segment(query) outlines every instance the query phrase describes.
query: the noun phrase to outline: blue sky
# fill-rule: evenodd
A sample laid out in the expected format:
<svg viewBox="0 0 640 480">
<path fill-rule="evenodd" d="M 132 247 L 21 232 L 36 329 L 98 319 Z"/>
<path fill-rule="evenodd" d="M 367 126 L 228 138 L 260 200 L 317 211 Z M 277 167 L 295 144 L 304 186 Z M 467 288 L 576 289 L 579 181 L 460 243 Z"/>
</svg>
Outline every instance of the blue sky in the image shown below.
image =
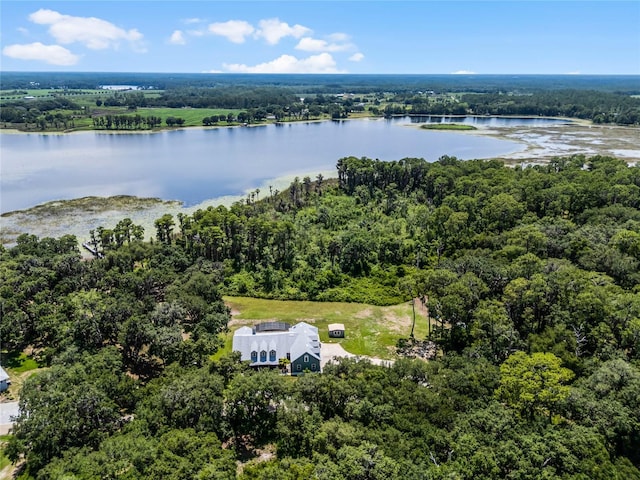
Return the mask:
<svg viewBox="0 0 640 480">
<path fill-rule="evenodd" d="M 619 1 L 351 1 L 123 1 L 27 1 L 3 0 L 0 4 L 0 69 L 6 71 L 216 72 L 267 73 L 404 73 L 427 74 L 470 73 L 487 74 L 640 74 L 640 0 Z"/>
</svg>

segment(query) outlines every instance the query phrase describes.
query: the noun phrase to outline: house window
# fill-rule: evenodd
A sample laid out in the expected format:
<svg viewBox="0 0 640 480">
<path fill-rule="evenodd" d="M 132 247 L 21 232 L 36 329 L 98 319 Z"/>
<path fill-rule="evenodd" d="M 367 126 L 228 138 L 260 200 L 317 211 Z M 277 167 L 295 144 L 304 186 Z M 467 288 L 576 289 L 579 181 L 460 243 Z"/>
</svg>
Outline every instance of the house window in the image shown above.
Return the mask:
<svg viewBox="0 0 640 480">
<path fill-rule="evenodd" d="M 266 362 L 267 358 L 267 354 L 266 350 L 262 350 L 260 353 L 260 362 Z"/>
<path fill-rule="evenodd" d="M 257 362 L 258 355 L 257 351 L 252 351 L 251 354 L 251 362 Z"/>
<path fill-rule="evenodd" d="M 309 357 L 310 356 L 306 355 L 304 357 L 304 363 L 308 363 L 309 361 Z"/>
<path fill-rule="evenodd" d="M 288 360 L 292 360 L 291 359 L 289 351 L 286 355 L 286 357 Z"/>
<path fill-rule="evenodd" d="M 274 350 L 270 350 L 269 355 L 269 361 L 273 362 L 276 361 L 276 351 Z"/>
<path fill-rule="evenodd" d="M 317 364 L 313 363 L 311 365 L 311 370 L 314 371 L 316 370 L 316 365 Z"/>
<path fill-rule="evenodd" d="M 302 369 L 300 364 L 297 364 L 296 366 L 296 370 L 299 371 L 303 370 Z"/>
</svg>

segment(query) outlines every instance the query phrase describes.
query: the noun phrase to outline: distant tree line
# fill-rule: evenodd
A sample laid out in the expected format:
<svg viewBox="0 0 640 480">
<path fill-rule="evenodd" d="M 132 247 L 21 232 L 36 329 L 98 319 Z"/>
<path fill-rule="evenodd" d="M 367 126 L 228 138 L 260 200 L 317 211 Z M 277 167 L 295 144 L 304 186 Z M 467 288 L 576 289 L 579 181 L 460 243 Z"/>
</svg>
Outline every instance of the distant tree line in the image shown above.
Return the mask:
<svg viewBox="0 0 640 480">
<path fill-rule="evenodd" d="M 161 126 L 162 122 L 162 118 L 158 116 L 142 116 L 138 114 L 134 115 L 124 115 L 106 115 L 94 116 L 92 119 L 94 128 L 98 129 L 117 130 L 135 130 L 152 129 Z"/>
<path fill-rule="evenodd" d="M 54 72 L 3 72 L 3 89 L 33 89 L 32 83 L 38 83 L 42 88 L 62 90 L 69 89 L 94 89 L 103 84 L 135 85 L 143 89 L 169 89 L 189 87 L 205 88 L 232 87 L 285 87 L 298 92 L 334 94 L 357 91 L 365 93 L 384 92 L 412 92 L 432 90 L 443 92 L 488 92 L 511 91 L 524 92 L 567 89 L 571 88 L 615 92 L 626 94 L 640 94 L 636 75 L 521 75 L 517 76 L 507 75 L 405 75 L 401 74 L 367 75 L 356 74 L 330 75 L 287 74 L 283 75 L 261 74 L 202 74 L 168 73 Z"/>
<path fill-rule="evenodd" d="M 551 91 L 534 92 L 529 94 L 479 93 L 461 95 L 458 101 L 444 102 L 440 99 L 433 99 L 423 95 L 418 96 L 398 95 L 394 98 L 394 104 L 388 107 L 387 114 L 404 114 L 461 115 L 469 114 L 476 115 L 517 115 L 578 118 L 591 120 L 595 123 L 613 123 L 623 125 L 640 125 L 640 98 L 634 98 L 629 95 L 585 90 L 557 90 Z"/>
<path fill-rule="evenodd" d="M 14 123 L 35 123 L 42 115 L 55 110 L 71 110 L 76 111 L 81 110 L 81 107 L 69 99 L 57 97 L 52 99 L 43 99 L 19 100 L 2 103 L 2 108 L 0 108 L 0 121 Z"/>
</svg>

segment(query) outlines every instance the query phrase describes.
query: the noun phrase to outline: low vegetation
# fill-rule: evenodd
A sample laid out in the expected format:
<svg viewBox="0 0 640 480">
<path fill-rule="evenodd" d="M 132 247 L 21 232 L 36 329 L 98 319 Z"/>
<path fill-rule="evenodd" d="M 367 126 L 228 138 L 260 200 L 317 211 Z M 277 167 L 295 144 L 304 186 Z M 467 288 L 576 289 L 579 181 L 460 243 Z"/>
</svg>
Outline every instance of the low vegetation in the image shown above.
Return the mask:
<svg viewBox="0 0 640 480">
<path fill-rule="evenodd" d="M 454 123 L 441 123 L 435 124 L 427 124 L 421 125 L 421 129 L 434 130 L 447 130 L 462 131 L 477 130 L 476 126 Z"/>
</svg>

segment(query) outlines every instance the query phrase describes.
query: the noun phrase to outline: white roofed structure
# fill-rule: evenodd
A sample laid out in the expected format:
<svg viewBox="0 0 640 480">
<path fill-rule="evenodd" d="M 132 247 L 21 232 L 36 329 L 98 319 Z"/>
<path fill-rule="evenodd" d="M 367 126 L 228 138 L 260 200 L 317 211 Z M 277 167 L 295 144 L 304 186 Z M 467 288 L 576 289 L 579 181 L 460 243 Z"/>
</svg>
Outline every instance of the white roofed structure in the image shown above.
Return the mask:
<svg viewBox="0 0 640 480">
<path fill-rule="evenodd" d="M 242 361 L 249 361 L 251 366 L 258 367 L 262 366 L 277 367 L 283 357 L 292 362 L 301 358 L 313 365 L 316 372 L 320 370 L 320 342 L 317 328 L 305 322 L 301 322 L 293 326 L 283 322 L 267 322 L 251 327 L 242 327 L 234 332 L 232 350 L 240 352 Z"/>
</svg>

